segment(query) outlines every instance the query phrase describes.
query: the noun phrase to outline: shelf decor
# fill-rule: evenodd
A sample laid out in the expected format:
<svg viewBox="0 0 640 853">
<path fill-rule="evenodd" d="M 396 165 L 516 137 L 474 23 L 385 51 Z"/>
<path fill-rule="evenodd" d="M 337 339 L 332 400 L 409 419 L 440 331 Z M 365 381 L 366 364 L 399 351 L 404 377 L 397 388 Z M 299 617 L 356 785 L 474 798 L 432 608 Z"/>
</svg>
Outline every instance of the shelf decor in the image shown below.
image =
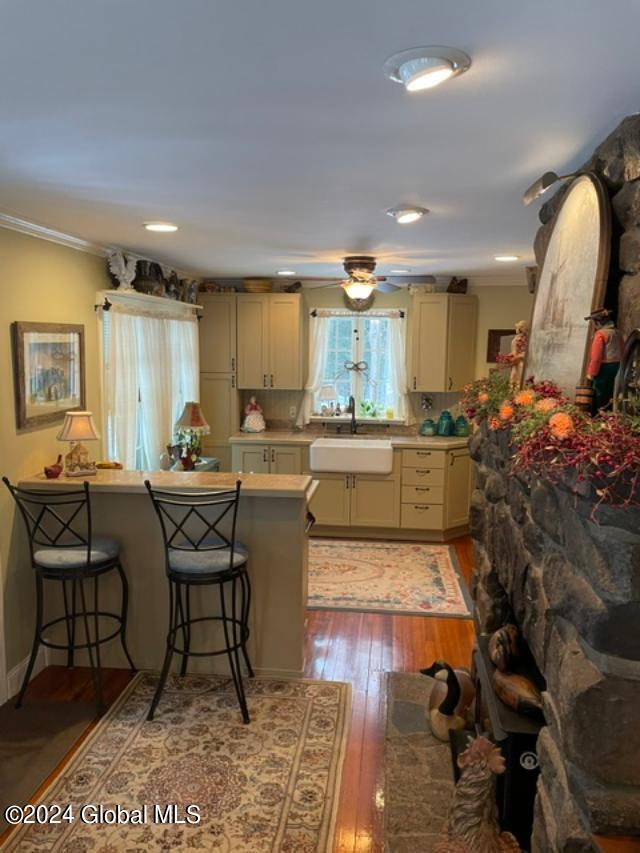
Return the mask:
<svg viewBox="0 0 640 853">
<path fill-rule="evenodd" d="M 12 329 L 15 397 L 16 401 L 16 425 L 19 430 L 45 427 L 64 421 L 66 412 L 85 409 L 85 380 L 84 325 L 23 322 L 13 322 Z"/>
</svg>

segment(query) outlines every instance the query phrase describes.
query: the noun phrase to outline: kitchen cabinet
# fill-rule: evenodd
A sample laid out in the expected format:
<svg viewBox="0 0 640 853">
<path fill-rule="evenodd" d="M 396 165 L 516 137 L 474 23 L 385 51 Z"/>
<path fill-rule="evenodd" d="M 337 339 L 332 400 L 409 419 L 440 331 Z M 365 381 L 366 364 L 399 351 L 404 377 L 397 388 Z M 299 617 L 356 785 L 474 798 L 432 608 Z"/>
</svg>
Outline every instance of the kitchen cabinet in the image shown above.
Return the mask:
<svg viewBox="0 0 640 853">
<path fill-rule="evenodd" d="M 260 443 L 247 442 L 234 444 L 232 451 L 232 471 L 279 474 L 301 474 L 303 466 L 303 448 L 295 445 L 272 445 Z"/>
<path fill-rule="evenodd" d="M 301 390 L 303 386 L 302 363 L 302 303 L 300 294 L 276 293 L 272 294 L 237 294 L 237 326 L 238 386 L 243 389 L 278 389 Z"/>
<path fill-rule="evenodd" d="M 206 373 L 224 373 L 233 374 L 236 370 L 236 295 L 229 293 L 199 294 L 199 299 L 203 307 L 203 313 L 199 323 L 200 357 L 200 371 Z"/>
<path fill-rule="evenodd" d="M 310 509 L 315 517 L 317 525 L 336 526 L 350 526 L 350 498 L 351 494 L 349 484 L 352 474 L 330 473 L 312 473 L 313 479 L 319 483 L 310 503 Z"/>
<path fill-rule="evenodd" d="M 464 448 L 457 450 L 453 450 L 448 453 L 449 463 L 445 471 L 446 477 L 446 498 L 444 506 L 445 510 L 445 525 L 448 529 L 467 525 L 468 521 L 470 499 L 472 488 L 472 467 L 468 449 Z"/>
<path fill-rule="evenodd" d="M 438 392 L 457 391 L 474 379 L 475 367 L 475 349 L 477 318 L 477 300 L 475 296 L 443 293 L 413 294 L 410 308 L 408 359 L 408 374 L 410 391 Z"/>
<path fill-rule="evenodd" d="M 202 437 L 202 449 L 204 455 L 220 458 L 220 471 L 231 471 L 231 450 L 228 440 L 230 435 L 239 430 L 239 403 L 234 374 L 214 373 L 200 373 L 200 401 L 203 413 L 210 427 L 210 433 Z"/>
</svg>

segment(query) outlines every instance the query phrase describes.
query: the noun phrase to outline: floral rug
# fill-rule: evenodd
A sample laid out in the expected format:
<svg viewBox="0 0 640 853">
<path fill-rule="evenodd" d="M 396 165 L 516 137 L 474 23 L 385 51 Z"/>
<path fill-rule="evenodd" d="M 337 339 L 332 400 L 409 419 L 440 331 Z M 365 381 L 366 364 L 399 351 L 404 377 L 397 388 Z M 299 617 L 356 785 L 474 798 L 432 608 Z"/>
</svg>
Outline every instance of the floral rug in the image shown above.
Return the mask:
<svg viewBox="0 0 640 853">
<path fill-rule="evenodd" d="M 343 683 L 300 680 L 245 679 L 251 724 L 243 725 L 230 679 L 214 676 L 170 677 L 153 722 L 145 719 L 158 676 L 142 673 L 137 676 L 40 800 L 44 804 L 71 804 L 71 821 L 21 828 L 10 837 L 4 850 L 73 853 L 110 853 L 185 850 L 303 853 L 320 853 L 331 849 L 348 723 L 350 686 Z M 110 817 L 98 807 L 120 813 L 120 825 L 91 821 Z M 131 822 L 135 809 L 142 823 Z M 175 815 L 166 809 L 175 804 Z"/>
<path fill-rule="evenodd" d="M 350 610 L 400 614 L 469 617 L 470 613 L 466 588 L 454 565 L 455 554 L 449 546 L 414 543 L 322 539 L 310 540 L 308 607 L 312 609 Z"/>
</svg>

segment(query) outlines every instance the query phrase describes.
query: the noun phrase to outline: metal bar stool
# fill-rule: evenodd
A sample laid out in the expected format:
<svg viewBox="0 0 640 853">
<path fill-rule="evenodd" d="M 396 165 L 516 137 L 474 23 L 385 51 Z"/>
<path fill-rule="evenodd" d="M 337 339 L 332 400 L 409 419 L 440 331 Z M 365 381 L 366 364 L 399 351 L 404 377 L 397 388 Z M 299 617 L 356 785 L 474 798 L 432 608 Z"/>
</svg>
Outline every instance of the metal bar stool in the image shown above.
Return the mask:
<svg viewBox="0 0 640 853">
<path fill-rule="evenodd" d="M 29 683 L 40 645 L 67 651 L 67 667 L 73 667 L 75 650 L 87 649 L 95 691 L 98 715 L 105 711 L 101 680 L 100 646 L 118 636 L 131 670 L 136 671 L 126 643 L 126 629 L 128 606 L 128 585 L 119 554 L 119 544 L 109 537 L 93 536 L 89 483 L 84 481 L 81 489 L 58 491 L 25 489 L 14 486 L 3 476 L 3 481 L 14 498 L 26 525 L 32 567 L 35 571 L 36 589 L 36 625 L 31 655 L 15 707 L 21 706 Z M 99 577 L 113 570 L 118 572 L 122 586 L 122 601 L 120 614 L 101 610 L 99 600 Z M 43 624 L 44 600 L 44 580 L 61 581 L 65 615 Z M 47 630 L 62 623 L 66 626 L 67 643 L 56 643 L 44 638 Z M 105 636 L 100 635 L 100 617 L 115 620 L 117 628 Z M 93 609 L 88 609 L 85 582 L 93 578 Z M 76 621 L 81 618 L 86 642 L 76 643 Z M 93 638 L 90 629 L 90 617 L 93 622 Z M 78 613 L 78 591 L 81 609 Z"/>
<path fill-rule="evenodd" d="M 248 551 L 235 541 L 236 523 L 241 484 L 237 481 L 235 489 L 195 493 L 155 489 L 147 479 L 145 484 L 159 519 L 165 546 L 166 573 L 169 581 L 169 624 L 164 662 L 157 688 L 146 719 L 152 720 L 165 685 L 174 652 L 182 656 L 180 675 L 186 674 L 189 656 L 206 657 L 226 654 L 244 723 L 250 722 L 242 678 L 240 654 L 244 660 L 249 677 L 254 675 L 246 648 L 249 632 L 249 617 L 251 590 L 247 569 Z M 218 649 L 203 651 L 191 651 L 191 626 L 202 622 L 220 622 L 224 633 L 224 646 Z M 190 591 L 192 586 L 218 586 L 220 613 L 216 615 L 191 618 Z M 225 518 L 230 522 L 231 533 L 228 538 L 218 527 Z M 230 592 L 230 614 L 225 596 L 226 591 Z M 182 647 L 176 643 L 180 632 L 182 636 Z"/>
</svg>

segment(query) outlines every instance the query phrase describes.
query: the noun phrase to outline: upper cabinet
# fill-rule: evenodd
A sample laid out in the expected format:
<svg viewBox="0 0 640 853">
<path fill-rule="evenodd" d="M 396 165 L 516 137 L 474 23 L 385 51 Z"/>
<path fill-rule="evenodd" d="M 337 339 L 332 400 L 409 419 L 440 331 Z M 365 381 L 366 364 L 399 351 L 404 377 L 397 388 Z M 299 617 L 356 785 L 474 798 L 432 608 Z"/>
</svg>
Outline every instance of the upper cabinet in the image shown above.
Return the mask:
<svg viewBox="0 0 640 853">
<path fill-rule="evenodd" d="M 475 372 L 475 352 L 477 317 L 477 300 L 475 296 L 443 293 L 425 293 L 412 296 L 410 323 L 410 338 L 408 350 L 408 380 L 411 391 L 437 392 L 458 391 L 466 384 L 473 381 Z"/>
<path fill-rule="evenodd" d="M 237 330 L 238 388 L 255 389 L 261 388 L 299 390 L 303 388 L 302 362 L 302 302 L 300 294 L 276 293 L 272 294 L 237 294 Z"/>
<path fill-rule="evenodd" d="M 204 308 L 199 328 L 200 350 L 200 371 L 210 373 L 235 373 L 236 369 L 236 295 L 231 293 L 218 293 L 208 294 L 200 293 L 199 299 Z"/>
</svg>

